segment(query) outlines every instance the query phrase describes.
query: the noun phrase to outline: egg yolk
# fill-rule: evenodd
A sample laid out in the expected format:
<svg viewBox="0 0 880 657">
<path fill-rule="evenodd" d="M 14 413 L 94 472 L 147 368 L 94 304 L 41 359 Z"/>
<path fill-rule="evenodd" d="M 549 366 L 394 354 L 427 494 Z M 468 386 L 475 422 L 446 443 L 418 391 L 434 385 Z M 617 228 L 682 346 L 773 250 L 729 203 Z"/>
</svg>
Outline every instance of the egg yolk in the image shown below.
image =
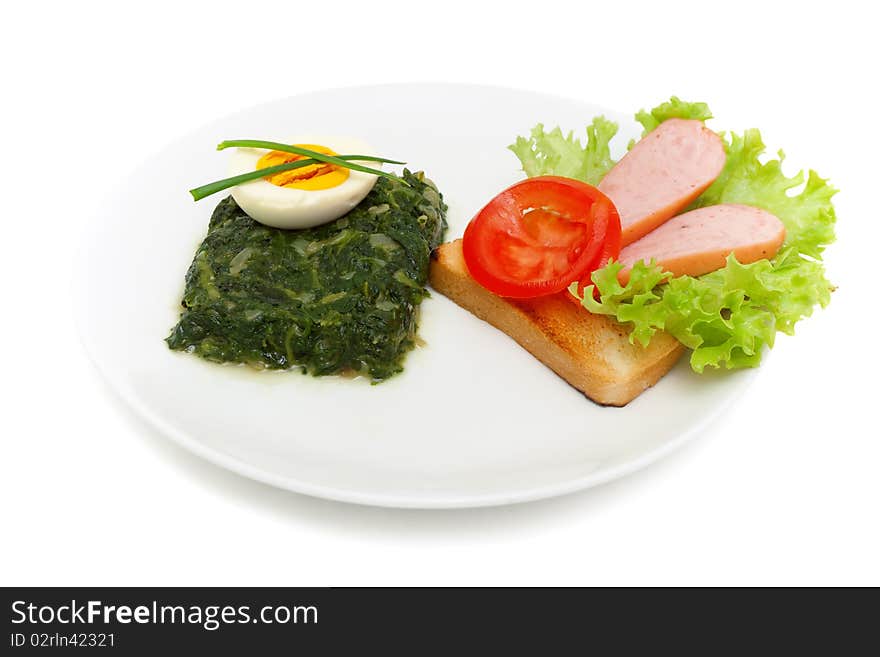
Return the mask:
<svg viewBox="0 0 880 657">
<path fill-rule="evenodd" d="M 328 163 L 318 163 L 268 176 L 264 179 L 273 184 L 282 187 L 306 190 L 320 190 L 335 187 L 346 181 L 350 174 L 349 169 Z M 307 159 L 305 156 L 278 151 L 271 151 L 260 158 L 257 163 L 256 170 L 300 160 Z M 333 156 L 338 154 L 325 146 L 309 144 L 296 144 L 298 147 Z"/>
</svg>

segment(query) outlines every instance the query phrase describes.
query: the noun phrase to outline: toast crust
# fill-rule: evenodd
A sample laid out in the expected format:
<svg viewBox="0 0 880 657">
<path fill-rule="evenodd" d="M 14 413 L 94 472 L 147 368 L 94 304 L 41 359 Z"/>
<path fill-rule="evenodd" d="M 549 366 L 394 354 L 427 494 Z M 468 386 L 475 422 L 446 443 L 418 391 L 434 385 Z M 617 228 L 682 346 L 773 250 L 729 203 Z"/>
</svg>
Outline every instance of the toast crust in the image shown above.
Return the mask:
<svg viewBox="0 0 880 657">
<path fill-rule="evenodd" d="M 591 399 L 602 405 L 623 406 L 654 384 L 669 371 L 685 350 L 682 344 L 666 333 L 658 332 L 647 347 L 629 344 L 628 329 L 609 317 L 588 312 L 567 292 L 530 299 L 509 299 L 500 297 L 486 290 L 471 277 L 464 262 L 460 239 L 440 245 L 433 253 L 429 278 L 432 287 L 459 305 L 508 335 L 564 379 Z"/>
</svg>

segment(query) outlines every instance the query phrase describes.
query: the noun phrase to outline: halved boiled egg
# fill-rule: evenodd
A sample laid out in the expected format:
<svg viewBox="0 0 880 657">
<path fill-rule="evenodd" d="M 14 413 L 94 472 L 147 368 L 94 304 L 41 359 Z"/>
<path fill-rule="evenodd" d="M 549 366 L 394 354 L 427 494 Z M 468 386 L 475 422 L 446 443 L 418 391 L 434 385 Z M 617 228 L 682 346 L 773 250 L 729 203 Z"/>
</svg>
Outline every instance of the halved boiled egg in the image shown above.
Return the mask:
<svg viewBox="0 0 880 657">
<path fill-rule="evenodd" d="M 320 163 L 283 172 L 241 184 L 232 189 L 232 195 L 237 204 L 250 216 L 260 223 L 277 228 L 290 229 L 308 228 L 337 219 L 351 210 L 369 193 L 377 179 L 376 175 L 352 170 L 332 164 Z M 239 148 L 232 152 L 228 174 L 232 176 L 306 158 L 295 154 L 251 148 Z M 373 149 L 362 140 L 346 137 L 318 137 L 311 136 L 297 138 L 287 143 L 328 155 L 375 155 Z M 352 161 L 375 169 L 381 167 L 381 163 Z"/>
</svg>

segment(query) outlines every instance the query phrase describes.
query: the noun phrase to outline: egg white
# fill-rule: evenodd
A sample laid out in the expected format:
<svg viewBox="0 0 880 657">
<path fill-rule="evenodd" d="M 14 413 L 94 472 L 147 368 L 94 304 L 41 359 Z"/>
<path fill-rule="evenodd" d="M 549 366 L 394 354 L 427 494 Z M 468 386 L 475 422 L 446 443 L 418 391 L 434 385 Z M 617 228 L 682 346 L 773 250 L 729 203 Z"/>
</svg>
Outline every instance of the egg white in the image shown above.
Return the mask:
<svg viewBox="0 0 880 657">
<path fill-rule="evenodd" d="M 370 192 L 378 177 L 373 174 L 350 170 L 348 178 L 338 186 L 321 190 L 305 190 L 277 186 L 263 179 L 253 180 L 232 188 L 232 195 L 237 204 L 251 217 L 264 225 L 285 229 L 299 229 L 312 227 L 337 219 L 351 210 Z M 374 150 L 364 141 L 352 137 L 318 136 L 311 135 L 293 138 L 282 142 L 290 144 L 313 144 L 325 146 L 341 155 L 354 154 L 375 156 Z M 231 153 L 229 164 L 229 176 L 255 171 L 258 160 L 269 151 L 264 149 L 238 148 Z M 375 169 L 381 168 L 381 163 L 369 161 L 357 162 Z"/>
</svg>

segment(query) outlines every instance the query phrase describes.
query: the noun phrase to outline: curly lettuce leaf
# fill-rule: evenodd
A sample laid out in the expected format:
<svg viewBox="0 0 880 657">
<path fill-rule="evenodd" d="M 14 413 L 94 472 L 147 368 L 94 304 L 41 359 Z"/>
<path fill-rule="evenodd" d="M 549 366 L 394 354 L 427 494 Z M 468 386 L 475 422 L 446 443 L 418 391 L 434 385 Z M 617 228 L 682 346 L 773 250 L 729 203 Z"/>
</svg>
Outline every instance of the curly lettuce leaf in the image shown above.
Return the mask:
<svg viewBox="0 0 880 657">
<path fill-rule="evenodd" d="M 662 271 L 659 266 L 640 264 L 633 268 L 627 286 L 622 286 L 618 280 L 618 273 L 624 266 L 618 262 L 611 262 L 605 267 L 592 273 L 593 284 L 584 289 L 582 305 L 593 313 L 613 315 L 621 322 L 631 325 L 630 342 L 638 341 L 646 347 L 656 331 L 664 328 L 667 311 L 666 307 L 659 303 L 662 299 L 660 285 L 669 280 L 670 274 Z M 569 288 L 570 292 L 580 298 L 578 291 L 579 284 L 575 282 Z M 599 291 L 600 300 L 594 299 L 593 286 Z"/>
<path fill-rule="evenodd" d="M 772 159 L 762 164 L 760 158 L 766 149 L 758 129 L 749 129 L 741 135 L 734 134 L 724 135 L 727 158 L 726 165 L 719 177 L 695 202 L 692 207 L 700 207 L 725 203 L 739 203 L 760 207 L 774 214 L 786 225 L 785 245 L 795 247 L 801 254 L 819 259 L 825 246 L 834 241 L 835 212 L 831 200 L 837 190 L 811 170 L 806 174 L 802 171 L 789 178 L 781 171 L 785 153 L 778 151 L 778 159 Z M 791 193 L 801 185 L 805 185 L 799 193 Z"/>
<path fill-rule="evenodd" d="M 748 130 L 742 135 L 732 134 L 724 137 L 728 157 L 722 174 L 695 202 L 693 208 L 722 203 L 742 203 L 764 208 L 779 217 L 786 226 L 786 241 L 775 258 L 742 265 L 731 253 L 724 268 L 699 277 L 673 277 L 654 264 L 636 263 L 626 287 L 617 282 L 620 263 L 612 263 L 592 275 L 593 285 L 585 288 L 582 304 L 593 313 L 610 315 L 633 328 L 629 339 L 646 346 L 657 330 L 665 330 L 692 350 L 690 364 L 699 373 L 707 367 L 734 369 L 759 365 L 764 348 L 773 346 L 777 330 L 792 335 L 797 321 L 812 314 L 815 305 L 825 307 L 830 301 L 831 284 L 826 279 L 820 253 L 834 240 L 835 213 L 831 200 L 836 190 L 813 171 L 788 177 L 782 171 L 783 156 L 761 163 L 765 148 L 758 130 Z M 577 285 L 570 290 L 577 296 Z"/>
<path fill-rule="evenodd" d="M 619 125 L 599 115 L 586 128 L 587 138 L 585 145 L 570 131 L 566 136 L 558 126 L 547 132 L 543 124 L 536 125 L 528 137 L 518 136 L 514 144 L 507 147 L 519 158 L 523 170 L 527 176 L 556 175 L 582 180 L 596 186 L 616 162 L 610 155 L 610 142 L 617 133 Z M 706 103 L 684 101 L 673 95 L 670 100 L 649 111 L 642 110 L 636 114 L 636 120 L 644 127 L 643 136 L 669 118 L 679 118 L 705 120 L 713 117 Z"/>
<path fill-rule="evenodd" d="M 555 175 L 578 179 L 596 185 L 615 163 L 610 154 L 610 141 L 616 135 L 618 128 L 616 123 L 599 116 L 586 128 L 587 136 L 586 144 L 582 145 L 579 139 L 575 137 L 573 132 L 564 135 L 559 126 L 546 133 L 542 123 L 535 126 L 528 137 L 517 137 L 516 142 L 508 147 L 519 159 L 523 170 L 529 178 L 544 175 Z"/>
<path fill-rule="evenodd" d="M 705 121 L 714 117 L 706 103 L 698 102 L 685 102 L 673 95 L 669 101 L 661 104 L 649 111 L 643 109 L 635 115 L 636 121 L 642 125 L 644 129 L 642 135 L 643 137 L 665 121 L 672 118 L 693 119 Z"/>
<path fill-rule="evenodd" d="M 593 285 L 586 287 L 582 303 L 591 312 L 613 316 L 619 321 L 632 326 L 630 341 L 647 345 L 657 329 L 668 332 L 692 350 L 690 362 L 694 371 L 701 372 L 707 367 L 734 369 L 759 365 L 764 347 L 773 347 L 776 331 L 792 334 L 797 321 L 811 314 L 815 305 L 826 306 L 830 300 L 831 286 L 825 278 L 821 263 L 801 257 L 794 248 L 788 247 L 773 259 L 742 265 L 731 253 L 724 268 L 697 278 L 688 276 L 672 277 L 653 264 L 636 263 L 627 286 L 621 286 L 617 280 L 620 263 L 612 263 L 593 274 Z M 594 298 L 594 287 L 598 292 L 599 300 Z"/>
</svg>

